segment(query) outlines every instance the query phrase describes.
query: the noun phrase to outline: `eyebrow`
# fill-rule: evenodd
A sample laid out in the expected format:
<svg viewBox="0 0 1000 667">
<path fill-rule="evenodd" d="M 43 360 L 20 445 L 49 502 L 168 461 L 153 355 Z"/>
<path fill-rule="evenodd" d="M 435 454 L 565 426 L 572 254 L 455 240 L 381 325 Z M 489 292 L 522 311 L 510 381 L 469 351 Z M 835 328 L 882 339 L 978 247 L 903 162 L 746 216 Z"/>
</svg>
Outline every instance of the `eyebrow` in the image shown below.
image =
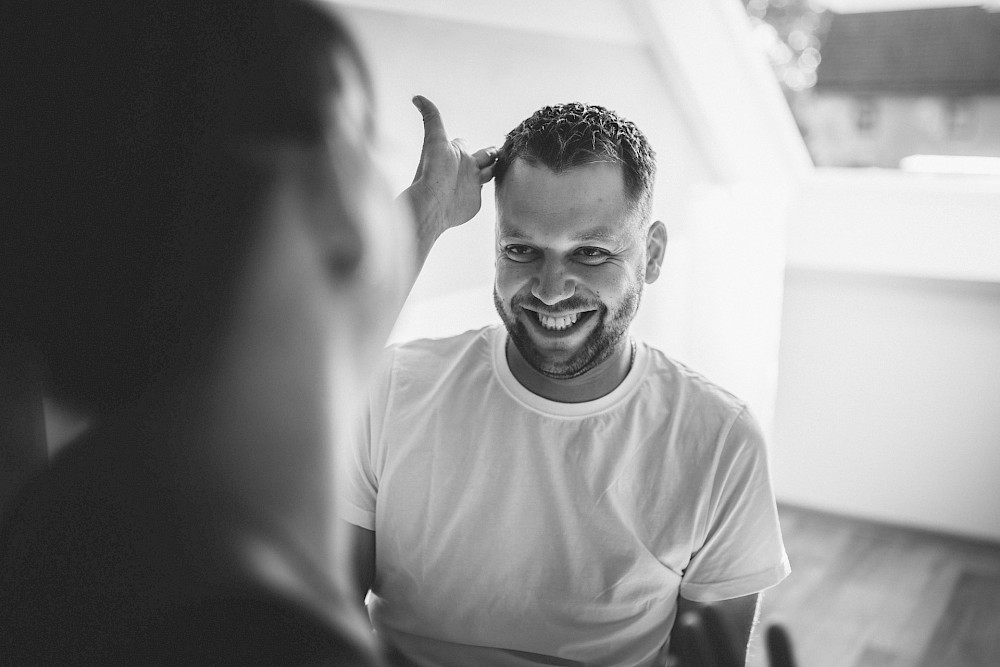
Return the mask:
<svg viewBox="0 0 1000 667">
<path fill-rule="evenodd" d="M 596 241 L 611 242 L 619 240 L 619 235 L 615 233 L 615 231 L 609 228 L 599 228 L 587 232 L 578 236 L 574 237 L 574 240 L 583 242 L 590 241 Z"/>
<path fill-rule="evenodd" d="M 614 242 L 619 240 L 619 236 L 612 228 L 598 228 L 593 230 L 589 230 L 572 238 L 573 242 L 590 242 L 594 241 L 605 242 Z M 504 238 L 522 240 L 530 240 L 534 237 L 519 229 L 511 227 L 504 227 L 499 230 L 498 236 Z"/>
<path fill-rule="evenodd" d="M 507 238 L 519 240 L 530 240 L 531 237 L 527 234 L 515 228 L 504 227 L 498 230 L 497 236 L 503 238 Z"/>
</svg>

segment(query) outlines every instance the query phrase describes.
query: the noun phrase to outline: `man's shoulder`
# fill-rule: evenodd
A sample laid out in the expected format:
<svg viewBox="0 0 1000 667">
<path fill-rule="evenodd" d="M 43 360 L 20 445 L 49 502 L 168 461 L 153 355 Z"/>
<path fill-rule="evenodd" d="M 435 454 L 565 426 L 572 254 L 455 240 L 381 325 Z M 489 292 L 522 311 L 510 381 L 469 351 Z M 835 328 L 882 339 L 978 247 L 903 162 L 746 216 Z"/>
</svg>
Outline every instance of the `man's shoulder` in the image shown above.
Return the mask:
<svg viewBox="0 0 1000 667">
<path fill-rule="evenodd" d="M 747 403 L 742 399 L 697 371 L 651 346 L 647 346 L 649 360 L 647 372 L 647 381 L 652 383 L 669 403 L 679 408 L 696 411 L 704 415 L 716 413 L 723 418 L 732 418 L 747 409 Z"/>
<path fill-rule="evenodd" d="M 663 426 L 678 434 L 689 452 L 697 451 L 713 459 L 720 446 L 733 455 L 747 449 L 760 450 L 764 443 L 764 435 L 747 402 L 700 373 L 650 347 L 650 357 L 647 381 L 650 385 L 645 393 L 662 402 Z"/>
<path fill-rule="evenodd" d="M 450 373 L 469 374 L 479 369 L 484 371 L 492 369 L 491 353 L 496 326 L 486 326 L 447 337 L 415 339 L 388 345 L 383 352 L 380 369 L 383 384 L 412 386 L 419 385 L 437 385 L 442 376 Z"/>
<path fill-rule="evenodd" d="M 469 351 L 481 349 L 488 351 L 495 325 L 492 325 L 466 331 L 462 333 L 445 337 L 422 338 L 393 343 L 386 347 L 384 354 L 386 361 L 393 364 L 418 361 L 427 359 L 432 360 L 450 359 L 461 356 Z"/>
<path fill-rule="evenodd" d="M 496 328 L 488 326 L 452 336 L 437 338 L 425 338 L 393 343 L 385 348 L 378 371 L 370 387 L 370 400 L 372 405 L 387 405 L 386 410 L 393 413 L 418 414 L 440 403 L 463 395 L 469 386 L 485 387 L 493 375 L 492 348 Z"/>
</svg>

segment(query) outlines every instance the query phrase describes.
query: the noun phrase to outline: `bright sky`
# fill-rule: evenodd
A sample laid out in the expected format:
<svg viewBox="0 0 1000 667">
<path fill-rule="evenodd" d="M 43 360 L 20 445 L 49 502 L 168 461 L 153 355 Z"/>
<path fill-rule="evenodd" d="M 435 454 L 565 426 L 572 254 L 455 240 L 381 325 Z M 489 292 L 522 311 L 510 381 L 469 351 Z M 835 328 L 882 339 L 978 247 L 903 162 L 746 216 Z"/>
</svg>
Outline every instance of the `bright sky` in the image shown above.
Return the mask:
<svg viewBox="0 0 1000 667">
<path fill-rule="evenodd" d="M 924 8 L 935 7 L 981 5 L 991 5 L 1000 8 L 999 0 L 819 0 L 819 3 L 836 12 L 843 13 L 849 13 L 875 11 L 885 11 Z"/>
</svg>

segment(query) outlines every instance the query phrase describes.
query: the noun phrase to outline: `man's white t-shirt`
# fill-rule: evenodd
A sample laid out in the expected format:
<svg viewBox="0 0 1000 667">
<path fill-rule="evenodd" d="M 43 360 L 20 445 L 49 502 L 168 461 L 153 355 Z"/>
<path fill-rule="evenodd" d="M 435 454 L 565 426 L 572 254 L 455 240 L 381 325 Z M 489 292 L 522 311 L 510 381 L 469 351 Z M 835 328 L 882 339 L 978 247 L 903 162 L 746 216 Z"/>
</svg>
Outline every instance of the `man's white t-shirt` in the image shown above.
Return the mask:
<svg viewBox="0 0 1000 667">
<path fill-rule="evenodd" d="M 613 392 L 595 401 L 569 404 L 546 400 L 525 389 L 511 374 L 505 357 L 506 330 L 497 325 L 446 339 L 424 340 L 391 347 L 372 396 L 366 432 L 349 460 L 339 514 L 348 522 L 376 532 L 376 574 L 368 609 L 377 632 L 420 665 L 642 665 L 652 663 L 663 649 L 675 617 L 677 597 L 706 602 L 749 595 L 778 584 L 790 571 L 781 538 L 762 434 L 743 402 L 654 349 L 640 343 L 631 372 Z"/>
</svg>

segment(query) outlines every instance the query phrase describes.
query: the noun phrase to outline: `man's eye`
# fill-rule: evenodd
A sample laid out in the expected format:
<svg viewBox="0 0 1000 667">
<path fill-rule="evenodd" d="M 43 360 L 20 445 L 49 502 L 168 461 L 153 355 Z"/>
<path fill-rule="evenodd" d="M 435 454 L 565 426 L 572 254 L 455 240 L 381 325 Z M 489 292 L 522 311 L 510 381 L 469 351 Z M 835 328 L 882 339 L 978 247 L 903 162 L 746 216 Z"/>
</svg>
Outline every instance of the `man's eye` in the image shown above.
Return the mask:
<svg viewBox="0 0 1000 667">
<path fill-rule="evenodd" d="M 535 257 L 535 250 L 529 246 L 519 245 L 509 245 L 504 248 L 504 251 L 508 258 L 513 260 L 522 262 L 529 261 Z"/>
<path fill-rule="evenodd" d="M 610 253 L 600 248 L 588 247 L 577 249 L 576 254 L 581 261 L 592 264 L 602 262 L 610 256 Z"/>
</svg>

